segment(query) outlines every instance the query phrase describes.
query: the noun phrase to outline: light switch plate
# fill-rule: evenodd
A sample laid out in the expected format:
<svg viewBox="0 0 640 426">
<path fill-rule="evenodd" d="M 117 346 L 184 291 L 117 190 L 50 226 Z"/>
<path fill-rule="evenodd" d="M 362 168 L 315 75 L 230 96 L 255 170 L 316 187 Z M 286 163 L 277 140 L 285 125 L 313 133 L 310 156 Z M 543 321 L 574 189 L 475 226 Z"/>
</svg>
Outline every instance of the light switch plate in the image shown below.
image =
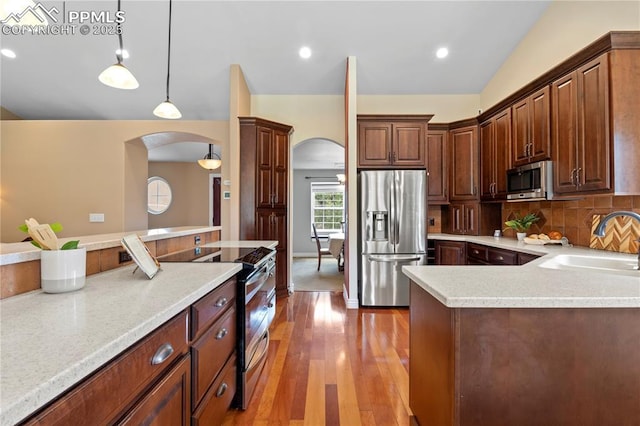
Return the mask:
<svg viewBox="0 0 640 426">
<path fill-rule="evenodd" d="M 105 221 L 105 215 L 102 213 L 90 213 L 89 216 L 89 222 L 96 222 L 100 223 Z"/>
</svg>

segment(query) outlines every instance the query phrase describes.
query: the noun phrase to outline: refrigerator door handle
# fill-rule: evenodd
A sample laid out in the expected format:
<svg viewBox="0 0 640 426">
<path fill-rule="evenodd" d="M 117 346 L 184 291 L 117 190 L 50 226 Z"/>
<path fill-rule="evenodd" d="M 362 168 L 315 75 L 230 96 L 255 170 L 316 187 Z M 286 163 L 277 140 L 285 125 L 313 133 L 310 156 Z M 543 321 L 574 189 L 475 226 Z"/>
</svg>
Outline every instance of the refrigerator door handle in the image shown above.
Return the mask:
<svg viewBox="0 0 640 426">
<path fill-rule="evenodd" d="M 387 256 L 381 255 L 382 256 L 373 255 L 369 255 L 368 258 L 369 261 L 386 262 L 390 263 L 397 262 L 401 262 L 418 261 L 422 258 L 419 256 L 412 255 L 402 256 L 395 255 L 391 256 Z"/>
</svg>

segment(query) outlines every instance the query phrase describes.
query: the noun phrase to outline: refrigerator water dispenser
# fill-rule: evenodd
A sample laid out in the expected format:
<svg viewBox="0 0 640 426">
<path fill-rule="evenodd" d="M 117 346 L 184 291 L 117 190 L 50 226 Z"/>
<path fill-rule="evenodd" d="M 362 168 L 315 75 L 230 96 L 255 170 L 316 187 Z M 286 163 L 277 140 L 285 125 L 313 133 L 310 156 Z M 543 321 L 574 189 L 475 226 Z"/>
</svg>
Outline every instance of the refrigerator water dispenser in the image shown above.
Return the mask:
<svg viewBox="0 0 640 426">
<path fill-rule="evenodd" d="M 367 218 L 369 226 L 367 226 L 368 231 L 367 240 L 370 241 L 388 241 L 388 224 L 389 216 L 388 212 L 384 211 L 370 211 Z"/>
</svg>

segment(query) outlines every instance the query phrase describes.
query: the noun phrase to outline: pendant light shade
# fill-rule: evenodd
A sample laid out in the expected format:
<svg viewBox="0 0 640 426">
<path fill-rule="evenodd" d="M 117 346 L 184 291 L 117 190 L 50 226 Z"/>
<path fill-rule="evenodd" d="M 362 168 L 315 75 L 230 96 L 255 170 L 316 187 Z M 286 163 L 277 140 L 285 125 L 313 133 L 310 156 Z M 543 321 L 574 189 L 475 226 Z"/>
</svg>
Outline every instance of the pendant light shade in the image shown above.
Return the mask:
<svg viewBox="0 0 640 426">
<path fill-rule="evenodd" d="M 159 117 L 169 119 L 178 119 L 182 117 L 181 113 L 173 103 L 167 98 L 167 100 L 161 103 L 154 109 L 153 114 Z"/>
<path fill-rule="evenodd" d="M 116 88 L 129 90 L 139 88 L 139 83 L 130 71 L 120 62 L 117 63 L 112 65 L 105 69 L 99 76 L 99 81 L 108 86 Z"/>
<path fill-rule="evenodd" d="M 202 159 L 198 160 L 198 164 L 202 167 L 208 170 L 214 170 L 220 167 L 222 163 L 222 161 L 219 155 L 213 152 L 213 146 L 211 143 L 209 146 L 209 153 Z"/>
<path fill-rule="evenodd" d="M 171 102 L 169 97 L 170 75 L 170 63 L 171 41 L 171 29 L 172 7 L 172 0 L 169 0 L 169 17 L 168 40 L 168 53 L 167 68 L 166 91 L 166 100 L 158 105 L 154 110 L 153 114 L 161 118 L 172 119 L 178 119 L 182 117 L 181 113 L 175 105 Z"/>
<path fill-rule="evenodd" d="M 108 86 L 115 88 L 129 90 L 135 89 L 139 87 L 139 83 L 133 75 L 122 63 L 123 59 L 122 55 L 123 49 L 122 33 L 121 22 L 116 23 L 119 42 L 119 48 L 116 52 L 117 63 L 114 64 L 105 69 L 98 77 L 99 81 Z M 121 12 L 121 2 L 118 0 L 117 4 L 118 14 Z"/>
</svg>

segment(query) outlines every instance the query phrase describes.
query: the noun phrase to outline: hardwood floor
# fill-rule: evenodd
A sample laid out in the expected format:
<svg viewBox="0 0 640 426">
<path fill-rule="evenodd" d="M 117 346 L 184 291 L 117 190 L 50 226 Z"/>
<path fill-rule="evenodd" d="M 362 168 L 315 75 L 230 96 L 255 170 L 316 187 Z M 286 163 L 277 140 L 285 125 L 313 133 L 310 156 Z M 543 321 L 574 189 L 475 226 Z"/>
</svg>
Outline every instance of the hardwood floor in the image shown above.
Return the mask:
<svg viewBox="0 0 640 426">
<path fill-rule="evenodd" d="M 278 301 L 276 316 L 271 328 L 269 360 L 250 406 L 246 411 L 229 411 L 223 425 L 297 426 L 310 425 L 352 426 L 361 425 L 393 426 L 410 425 L 408 362 L 409 358 L 409 309 L 369 309 L 347 310 L 341 292 L 297 292 L 289 297 Z"/>
</svg>

